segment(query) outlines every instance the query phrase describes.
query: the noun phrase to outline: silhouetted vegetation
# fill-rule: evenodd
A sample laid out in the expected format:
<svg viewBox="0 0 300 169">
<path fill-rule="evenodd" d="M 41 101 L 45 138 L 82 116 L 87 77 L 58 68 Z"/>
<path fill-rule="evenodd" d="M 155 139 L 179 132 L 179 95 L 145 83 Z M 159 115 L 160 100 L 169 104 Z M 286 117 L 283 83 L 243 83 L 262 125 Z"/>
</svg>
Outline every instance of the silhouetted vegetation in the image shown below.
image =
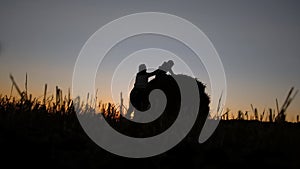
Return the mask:
<svg viewBox="0 0 300 169">
<path fill-rule="evenodd" d="M 7 96 L 0 96 L 0 140 L 1 164 L 10 166 L 10 168 L 18 166 L 36 168 L 121 168 L 176 168 L 180 167 L 191 168 L 250 168 L 257 167 L 290 168 L 298 168 L 300 165 L 299 159 L 300 145 L 300 123 L 291 123 L 284 121 L 279 122 L 271 112 L 269 116 L 260 117 L 257 109 L 253 107 L 253 118 L 248 118 L 249 112 L 238 112 L 237 118 L 228 118 L 229 110 L 226 111 L 218 127 L 210 139 L 203 144 L 195 144 L 194 142 L 184 141 L 173 149 L 165 153 L 154 157 L 143 159 L 131 159 L 117 156 L 105 151 L 92 142 L 82 129 L 78 121 L 74 108 L 75 102 L 79 103 L 81 109 L 91 113 L 80 113 L 81 116 L 91 116 L 100 117 L 104 116 L 109 123 L 121 132 L 134 135 L 134 133 L 141 132 L 142 129 L 133 129 L 135 124 L 131 124 L 123 119 L 117 107 L 113 104 L 104 104 L 96 101 L 93 105 L 81 103 L 80 98 L 72 99 L 68 96 L 63 98 L 61 92 L 56 92 L 56 98 L 50 97 L 45 96 L 42 102 L 35 98 L 27 97 L 27 92 L 21 92 L 20 98 L 15 98 Z M 193 132 L 187 137 L 197 138 L 203 124 L 203 119 L 207 116 L 204 112 L 192 130 Z M 200 107 L 200 111 L 207 112 L 207 104 L 203 107 Z M 127 128 L 119 128 L 122 123 L 127 124 Z M 202 97 L 206 97 L 209 104 L 209 99 L 206 94 L 202 93 Z M 155 128 L 154 134 L 163 131 Z M 203 88 L 203 92 L 205 87 L 199 81 L 198 85 Z M 148 127 L 148 135 L 153 134 Z M 172 122 L 172 117 L 166 121 Z M 263 118 L 272 119 L 272 120 L 262 120 Z M 159 119 L 165 121 L 166 117 Z M 164 128 L 168 127 L 168 122 Z"/>
</svg>

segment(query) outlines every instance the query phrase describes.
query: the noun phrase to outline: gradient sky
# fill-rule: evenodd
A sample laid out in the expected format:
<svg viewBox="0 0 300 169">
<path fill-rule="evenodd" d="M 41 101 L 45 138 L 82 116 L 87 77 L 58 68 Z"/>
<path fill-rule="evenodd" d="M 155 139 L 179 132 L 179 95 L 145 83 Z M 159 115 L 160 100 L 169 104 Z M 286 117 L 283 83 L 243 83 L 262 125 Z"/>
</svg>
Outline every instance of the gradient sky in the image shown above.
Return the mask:
<svg viewBox="0 0 300 169">
<path fill-rule="evenodd" d="M 277 97 L 281 106 L 291 85 L 300 90 L 300 57 L 299 53 L 300 45 L 300 1 L 277 1 L 273 0 L 265 1 L 258 0 L 246 1 L 173 1 L 142 1 L 138 0 L 134 1 L 41 1 L 37 2 L 27 1 L 1 0 L 0 6 L 0 93 L 9 94 L 11 83 L 9 79 L 9 73 L 13 74 L 20 86 L 24 87 L 25 72 L 28 72 L 28 90 L 36 96 L 42 96 L 44 83 L 48 83 L 49 93 L 54 93 L 56 84 L 65 91 L 71 86 L 72 74 L 76 59 L 82 47 L 88 38 L 102 26 L 113 20 L 126 15 L 139 12 L 161 12 L 173 14 L 188 20 L 200 28 L 212 42 L 218 52 L 223 63 L 227 79 L 228 90 L 226 106 L 235 111 L 239 109 L 244 110 L 251 110 L 250 105 L 251 103 L 261 111 L 265 108 L 275 108 L 275 101 Z M 288 110 L 288 120 L 295 120 L 296 114 L 300 114 L 300 94 L 292 103 Z"/>
</svg>

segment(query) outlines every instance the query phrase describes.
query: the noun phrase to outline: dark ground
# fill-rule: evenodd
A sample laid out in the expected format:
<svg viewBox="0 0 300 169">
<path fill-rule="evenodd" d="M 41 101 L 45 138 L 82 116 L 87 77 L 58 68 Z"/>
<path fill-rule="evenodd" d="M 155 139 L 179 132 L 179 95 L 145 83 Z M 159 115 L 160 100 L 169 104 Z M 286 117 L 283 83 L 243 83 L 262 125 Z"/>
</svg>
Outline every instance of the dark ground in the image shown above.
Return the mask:
<svg viewBox="0 0 300 169">
<path fill-rule="evenodd" d="M 210 139 L 203 144 L 182 143 L 166 153 L 154 157 L 142 159 L 131 159 L 117 156 L 105 151 L 92 142 L 80 127 L 74 115 L 49 115 L 41 113 L 40 115 L 16 114 L 10 117 L 1 111 L 0 136 L 1 164 L 10 168 L 14 167 L 45 168 L 120 168 L 126 167 L 137 168 L 208 168 L 255 168 L 259 167 L 284 168 L 299 168 L 300 164 L 300 149 L 299 145 L 300 141 L 300 124 L 290 123 L 281 124 L 253 121 L 239 121 L 235 120 L 221 121 L 217 129 Z"/>
<path fill-rule="evenodd" d="M 158 168 L 229 168 L 300 168 L 300 123 L 293 123 L 283 122 L 279 123 L 242 120 L 230 120 L 220 121 L 219 125 L 214 133 L 205 143 L 201 144 L 197 143 L 197 138 L 209 111 L 209 99 L 204 91 L 205 87 L 198 81 L 199 92 L 201 98 L 201 102 L 198 116 L 195 124 L 191 131 L 183 141 L 172 149 L 164 153 L 154 157 L 139 159 L 132 159 L 118 156 L 110 153 L 97 146 L 84 132 L 79 123 L 74 110 L 73 101 L 69 99 L 61 104 L 48 103 L 47 107 L 35 100 L 27 99 L 16 100 L 6 97 L 0 97 L 0 154 L 1 152 L 0 164 L 6 168 L 60 168 L 69 169 L 83 168 L 87 169 L 92 168 L 147 168 L 151 169 Z M 119 131 L 139 136 L 139 133 L 146 133 L 151 130 L 143 131 L 135 124 L 121 119 L 118 123 L 113 120 L 108 120 L 111 125 L 118 126 Z M 115 116 L 116 109 L 111 105 L 101 111 L 106 118 L 110 119 Z M 157 85 L 154 80 L 152 88 L 160 88 L 168 94 L 168 91 L 174 91 L 176 86 L 172 86 L 174 89 L 170 90 L 170 86 L 160 85 L 163 84 L 171 84 L 159 82 Z M 162 116 L 161 120 L 169 125 L 176 117 Z M 169 113 L 177 104 L 176 99 L 167 106 Z M 80 114 L 83 116 L 92 116 L 97 118 L 103 115 L 87 114 Z M 167 96 L 172 100 L 174 92 L 170 92 Z M 146 125 L 142 127 L 150 129 L 152 128 Z M 184 82 L 186 77 L 182 76 Z M 150 132 L 147 136 L 154 134 Z"/>
</svg>

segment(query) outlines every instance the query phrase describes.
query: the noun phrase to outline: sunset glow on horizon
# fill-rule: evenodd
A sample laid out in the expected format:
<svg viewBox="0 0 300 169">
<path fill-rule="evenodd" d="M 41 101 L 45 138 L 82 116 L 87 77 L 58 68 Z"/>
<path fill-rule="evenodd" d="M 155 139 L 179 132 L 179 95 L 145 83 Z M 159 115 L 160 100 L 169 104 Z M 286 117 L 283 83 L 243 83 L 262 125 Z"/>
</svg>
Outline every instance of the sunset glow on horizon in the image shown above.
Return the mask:
<svg viewBox="0 0 300 169">
<path fill-rule="evenodd" d="M 25 74 L 28 73 L 28 93 L 41 100 L 44 93 L 44 85 L 48 84 L 47 96 L 55 95 L 55 87 L 57 86 L 62 89 L 63 95 L 67 95 L 68 89 L 72 89 L 72 79 L 74 68 L 78 55 L 85 43 L 92 34 L 107 23 L 126 15 L 142 11 L 157 11 L 169 13 L 185 18 L 200 28 L 207 36 L 215 47 L 222 61 L 225 71 L 227 83 L 227 96 L 223 111 L 228 107 L 235 116 L 238 110 L 252 112 L 250 104 L 257 108 L 260 114 L 264 110 L 268 112 L 269 108 L 276 109 L 276 99 L 278 99 L 279 107 L 283 104 L 290 88 L 294 86 L 296 90 L 300 89 L 300 59 L 299 52 L 300 36 L 299 3 L 267 2 L 254 1 L 250 3 L 237 2 L 231 7 L 225 2 L 208 2 L 204 3 L 194 2 L 182 5 L 175 4 L 171 1 L 163 3 L 140 3 L 134 1 L 130 3 L 120 2 L 120 6 L 110 2 L 103 2 L 85 3 L 76 0 L 71 4 L 63 2 L 55 4 L 46 4 L 35 2 L 19 2 L 17 6 L 12 2 L 4 2 L 0 7 L 0 87 L 0 94 L 9 96 L 12 84 L 9 76 L 10 72 L 14 77 L 21 90 L 25 90 Z M 97 77 L 95 81 L 96 89 L 98 89 L 98 100 L 120 104 L 118 95 L 113 96 L 110 88 L 102 88 L 101 83 L 101 78 Z M 296 122 L 296 116 L 300 114 L 300 95 L 297 95 L 287 110 L 287 121 Z M 203 65 L 192 65 L 191 67 L 203 73 L 193 75 L 207 86 L 206 93 L 211 94 L 210 84 L 208 75 Z M 172 58 L 171 54 L 157 52 L 159 62 L 154 62 L 144 59 L 149 68 L 155 69 L 165 60 Z M 121 84 L 114 86 L 117 93 L 123 92 L 124 104 L 128 106 L 128 91 L 122 91 L 131 84 Z M 119 77 L 130 71 L 137 70 L 138 64 L 144 60 L 137 60 L 138 56 L 132 56 L 137 63 L 131 65 L 132 69 L 126 72 L 120 67 Z M 175 73 L 190 74 L 189 70 L 177 68 L 176 65 L 183 65 L 178 58 L 173 69 Z M 168 44 L 156 44 L 175 49 L 176 42 Z M 116 72 L 98 72 L 97 76 L 102 73 L 108 76 Z M 129 47 L 125 45 L 120 51 L 126 53 Z M 14 87 L 13 96 L 19 97 Z M 153 36 L 149 41 L 156 42 Z M 138 41 L 136 45 L 144 45 Z M 144 50 L 140 55 L 146 55 Z M 182 55 L 188 54 L 182 51 Z M 134 63 L 129 61 L 125 64 Z"/>
</svg>

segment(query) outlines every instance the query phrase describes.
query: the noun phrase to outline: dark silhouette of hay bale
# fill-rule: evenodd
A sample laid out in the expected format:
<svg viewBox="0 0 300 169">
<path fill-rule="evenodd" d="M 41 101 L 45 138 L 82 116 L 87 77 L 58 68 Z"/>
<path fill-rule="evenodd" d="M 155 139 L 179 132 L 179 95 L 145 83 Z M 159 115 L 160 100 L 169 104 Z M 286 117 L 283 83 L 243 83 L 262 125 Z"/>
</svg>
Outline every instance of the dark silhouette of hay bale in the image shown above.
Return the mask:
<svg viewBox="0 0 300 169">
<path fill-rule="evenodd" d="M 167 98 L 167 103 L 164 111 L 158 118 L 151 122 L 147 123 L 140 123 L 128 120 L 122 116 L 119 123 L 112 122 L 114 121 L 107 120 L 113 128 L 114 128 L 118 131 L 129 136 L 142 138 L 154 136 L 163 132 L 169 128 L 173 124 L 177 117 L 180 109 L 181 100 L 179 87 L 173 77 L 169 75 L 164 75 L 157 77 L 149 82 L 147 90 L 145 98 L 148 98 L 151 91 L 158 89 L 162 90 Z M 210 101 L 208 96 L 205 92 L 205 86 L 204 84 L 196 80 L 198 87 L 199 91 L 200 101 L 199 112 L 195 123 L 192 129 L 185 139 L 190 140 L 198 140 L 199 135 L 209 112 L 209 105 Z M 197 79 L 184 75 L 175 75 L 177 80 L 178 79 L 181 81 L 194 81 Z M 132 104 L 136 106 L 142 104 L 132 102 Z M 139 99 L 137 99 L 131 99 L 135 101 Z"/>
</svg>

